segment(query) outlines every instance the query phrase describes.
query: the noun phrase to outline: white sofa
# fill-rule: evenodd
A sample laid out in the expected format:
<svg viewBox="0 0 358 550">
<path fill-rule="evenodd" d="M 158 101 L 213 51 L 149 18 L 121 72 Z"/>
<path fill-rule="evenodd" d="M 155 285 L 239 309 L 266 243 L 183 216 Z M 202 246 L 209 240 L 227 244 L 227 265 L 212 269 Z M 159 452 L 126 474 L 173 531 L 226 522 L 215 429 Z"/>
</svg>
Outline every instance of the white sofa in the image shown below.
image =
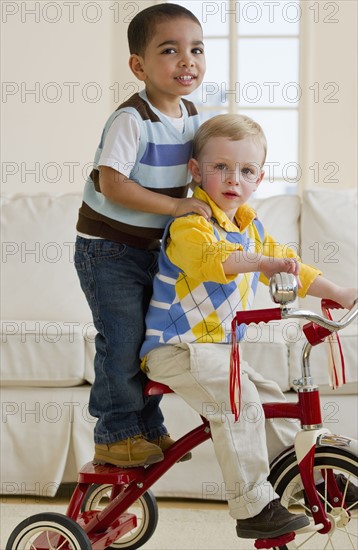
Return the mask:
<svg viewBox="0 0 358 550">
<path fill-rule="evenodd" d="M 92 458 L 93 448 L 92 435 L 94 423 L 87 410 L 90 385 L 93 380 L 94 333 L 89 310 L 79 285 L 73 264 L 73 250 L 77 212 L 82 198 L 77 193 L 58 196 L 48 195 L 8 196 L 2 197 L 2 264 L 1 387 L 2 407 L 1 438 L 1 493 L 53 496 L 61 483 L 75 482 L 78 469 Z M 298 196 L 283 196 L 251 201 L 268 230 L 281 243 L 300 248 L 304 261 L 322 269 L 326 276 L 342 284 L 353 286 L 357 285 L 357 194 L 356 190 L 334 191 L 314 189 L 304 193 L 302 201 Z M 299 376 L 300 352 L 303 340 L 296 324 L 291 323 L 270 328 L 266 325 L 249 329 L 246 341 L 242 346 L 244 357 L 265 375 L 277 381 L 290 399 L 294 399 L 293 380 Z M 313 350 L 314 377 L 323 389 L 322 405 L 325 424 L 334 432 L 357 437 L 357 327 L 351 327 L 341 335 L 346 362 L 348 384 L 344 388 L 331 392 L 328 386 L 326 349 L 324 345 Z M 154 486 L 156 495 L 200 498 L 225 499 L 221 475 L 215 459 L 211 442 L 194 449 L 192 461 L 177 465 Z M 196 414 L 174 394 L 164 395 L 163 406 L 167 426 L 174 437 L 180 436 L 200 421 Z M 261 285 L 257 297 L 257 307 L 273 307 L 267 288 Z M 319 311 L 319 300 L 307 298 L 304 306 Z"/>
</svg>

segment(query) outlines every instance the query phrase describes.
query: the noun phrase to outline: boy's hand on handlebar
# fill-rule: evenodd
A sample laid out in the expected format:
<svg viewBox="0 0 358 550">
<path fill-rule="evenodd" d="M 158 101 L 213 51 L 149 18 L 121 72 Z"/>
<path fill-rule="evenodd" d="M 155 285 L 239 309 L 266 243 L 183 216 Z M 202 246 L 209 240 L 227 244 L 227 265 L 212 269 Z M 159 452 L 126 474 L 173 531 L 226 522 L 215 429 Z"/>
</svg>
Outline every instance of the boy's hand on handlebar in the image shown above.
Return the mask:
<svg viewBox="0 0 358 550">
<path fill-rule="evenodd" d="M 336 284 L 322 276 L 317 276 L 315 280 L 311 284 L 308 290 L 307 294 L 313 296 L 323 299 L 328 299 L 336 302 L 346 309 L 351 309 L 358 295 L 358 290 L 355 288 L 347 288 Z"/>
<path fill-rule="evenodd" d="M 300 264 L 296 258 L 274 258 L 266 256 L 262 256 L 259 266 L 259 270 L 269 279 L 277 273 L 282 272 L 290 273 L 296 277 L 299 289 L 302 287 L 299 276 Z"/>
<path fill-rule="evenodd" d="M 355 301 L 358 297 L 358 290 L 354 288 L 343 288 L 339 287 L 335 301 L 340 304 L 343 308 L 347 309 L 351 309 Z"/>
<path fill-rule="evenodd" d="M 210 220 L 212 213 L 210 206 L 202 200 L 192 197 L 188 198 L 178 199 L 172 212 L 172 216 L 176 217 L 194 212 L 198 214 L 203 216 L 205 219 Z"/>
</svg>

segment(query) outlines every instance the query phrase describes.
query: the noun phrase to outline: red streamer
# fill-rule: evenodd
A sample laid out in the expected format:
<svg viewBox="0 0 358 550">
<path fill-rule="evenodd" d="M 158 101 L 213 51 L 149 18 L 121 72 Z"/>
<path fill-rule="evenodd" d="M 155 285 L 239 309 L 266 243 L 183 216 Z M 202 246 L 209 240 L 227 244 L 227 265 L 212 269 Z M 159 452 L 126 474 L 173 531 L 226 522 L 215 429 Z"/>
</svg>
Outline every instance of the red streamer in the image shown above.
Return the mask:
<svg viewBox="0 0 358 550">
<path fill-rule="evenodd" d="M 240 357 L 239 344 L 237 341 L 236 327 L 237 327 L 236 319 L 232 320 L 231 343 L 230 370 L 230 400 L 231 410 L 234 415 L 235 421 L 238 421 L 240 415 L 241 401 L 241 382 L 240 361 Z"/>
<path fill-rule="evenodd" d="M 344 358 L 341 344 L 340 339 L 337 333 L 331 333 L 327 338 L 329 346 L 329 372 L 330 386 L 334 389 L 343 385 L 346 383 L 345 368 Z M 332 317 L 329 308 L 324 300 L 322 300 L 322 311 L 324 315 L 327 319 L 332 320 Z"/>
</svg>

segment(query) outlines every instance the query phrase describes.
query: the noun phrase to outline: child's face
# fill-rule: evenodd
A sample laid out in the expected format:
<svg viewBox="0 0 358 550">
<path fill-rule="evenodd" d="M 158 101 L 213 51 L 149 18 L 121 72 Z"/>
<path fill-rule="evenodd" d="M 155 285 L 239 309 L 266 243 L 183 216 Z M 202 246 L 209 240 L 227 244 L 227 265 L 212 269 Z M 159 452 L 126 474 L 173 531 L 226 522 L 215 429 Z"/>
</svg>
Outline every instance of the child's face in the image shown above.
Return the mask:
<svg viewBox="0 0 358 550">
<path fill-rule="evenodd" d="M 131 56 L 130 64 L 133 71 L 139 79 L 145 82 L 148 98 L 159 109 L 171 101 L 178 104 L 178 98 L 191 93 L 198 88 L 203 79 L 206 67 L 202 32 L 201 27 L 189 18 L 182 17 L 166 22 L 158 23 L 153 37 L 148 44 L 143 57 L 134 55 Z"/>
<path fill-rule="evenodd" d="M 199 160 L 191 159 L 189 165 L 195 183 L 199 183 L 204 190 L 225 213 L 232 221 L 238 208 L 248 200 L 258 187 L 264 175 L 261 167 L 264 161 L 264 151 L 263 146 L 251 138 L 247 138 L 237 141 L 224 137 L 211 137 L 201 151 Z"/>
</svg>

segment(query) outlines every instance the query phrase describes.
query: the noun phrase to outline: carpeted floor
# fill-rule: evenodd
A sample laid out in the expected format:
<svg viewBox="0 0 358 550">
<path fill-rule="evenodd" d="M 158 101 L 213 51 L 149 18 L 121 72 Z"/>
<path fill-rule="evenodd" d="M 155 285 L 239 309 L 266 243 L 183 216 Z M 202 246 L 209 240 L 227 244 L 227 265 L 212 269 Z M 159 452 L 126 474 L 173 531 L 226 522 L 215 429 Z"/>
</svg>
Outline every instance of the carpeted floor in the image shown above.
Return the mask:
<svg viewBox="0 0 358 550">
<path fill-rule="evenodd" d="M 236 537 L 235 528 L 235 522 L 230 517 L 225 503 L 188 501 L 158 500 L 159 512 L 159 521 L 155 532 L 150 540 L 141 549 L 146 550 L 241 550 L 250 550 L 254 548 L 253 541 L 241 541 Z M 8 537 L 14 528 L 24 519 L 34 514 L 47 511 L 64 513 L 66 509 L 66 502 L 54 502 L 48 498 L 45 502 L 39 499 L 26 497 L 24 502 L 17 498 L 3 498 L 1 505 L 1 521 L 0 550 L 4 550 Z"/>
<path fill-rule="evenodd" d="M 254 541 L 236 538 L 235 522 L 229 517 L 226 503 L 202 501 L 158 499 L 159 519 L 157 527 L 151 539 L 140 548 L 147 550 L 254 550 Z M 22 499 L 18 497 L 2 497 L 0 508 L 0 550 L 5 550 L 8 538 L 13 529 L 24 519 L 34 514 L 45 512 L 54 512 L 65 513 L 67 504 L 69 498 L 43 499 L 27 496 Z M 347 537 L 344 533 L 345 527 L 336 530 L 332 540 L 328 541 L 326 536 L 317 535 L 302 547 L 306 550 L 338 549 L 343 550 L 358 550 L 358 515 L 356 510 L 348 527 L 351 534 Z"/>
</svg>

